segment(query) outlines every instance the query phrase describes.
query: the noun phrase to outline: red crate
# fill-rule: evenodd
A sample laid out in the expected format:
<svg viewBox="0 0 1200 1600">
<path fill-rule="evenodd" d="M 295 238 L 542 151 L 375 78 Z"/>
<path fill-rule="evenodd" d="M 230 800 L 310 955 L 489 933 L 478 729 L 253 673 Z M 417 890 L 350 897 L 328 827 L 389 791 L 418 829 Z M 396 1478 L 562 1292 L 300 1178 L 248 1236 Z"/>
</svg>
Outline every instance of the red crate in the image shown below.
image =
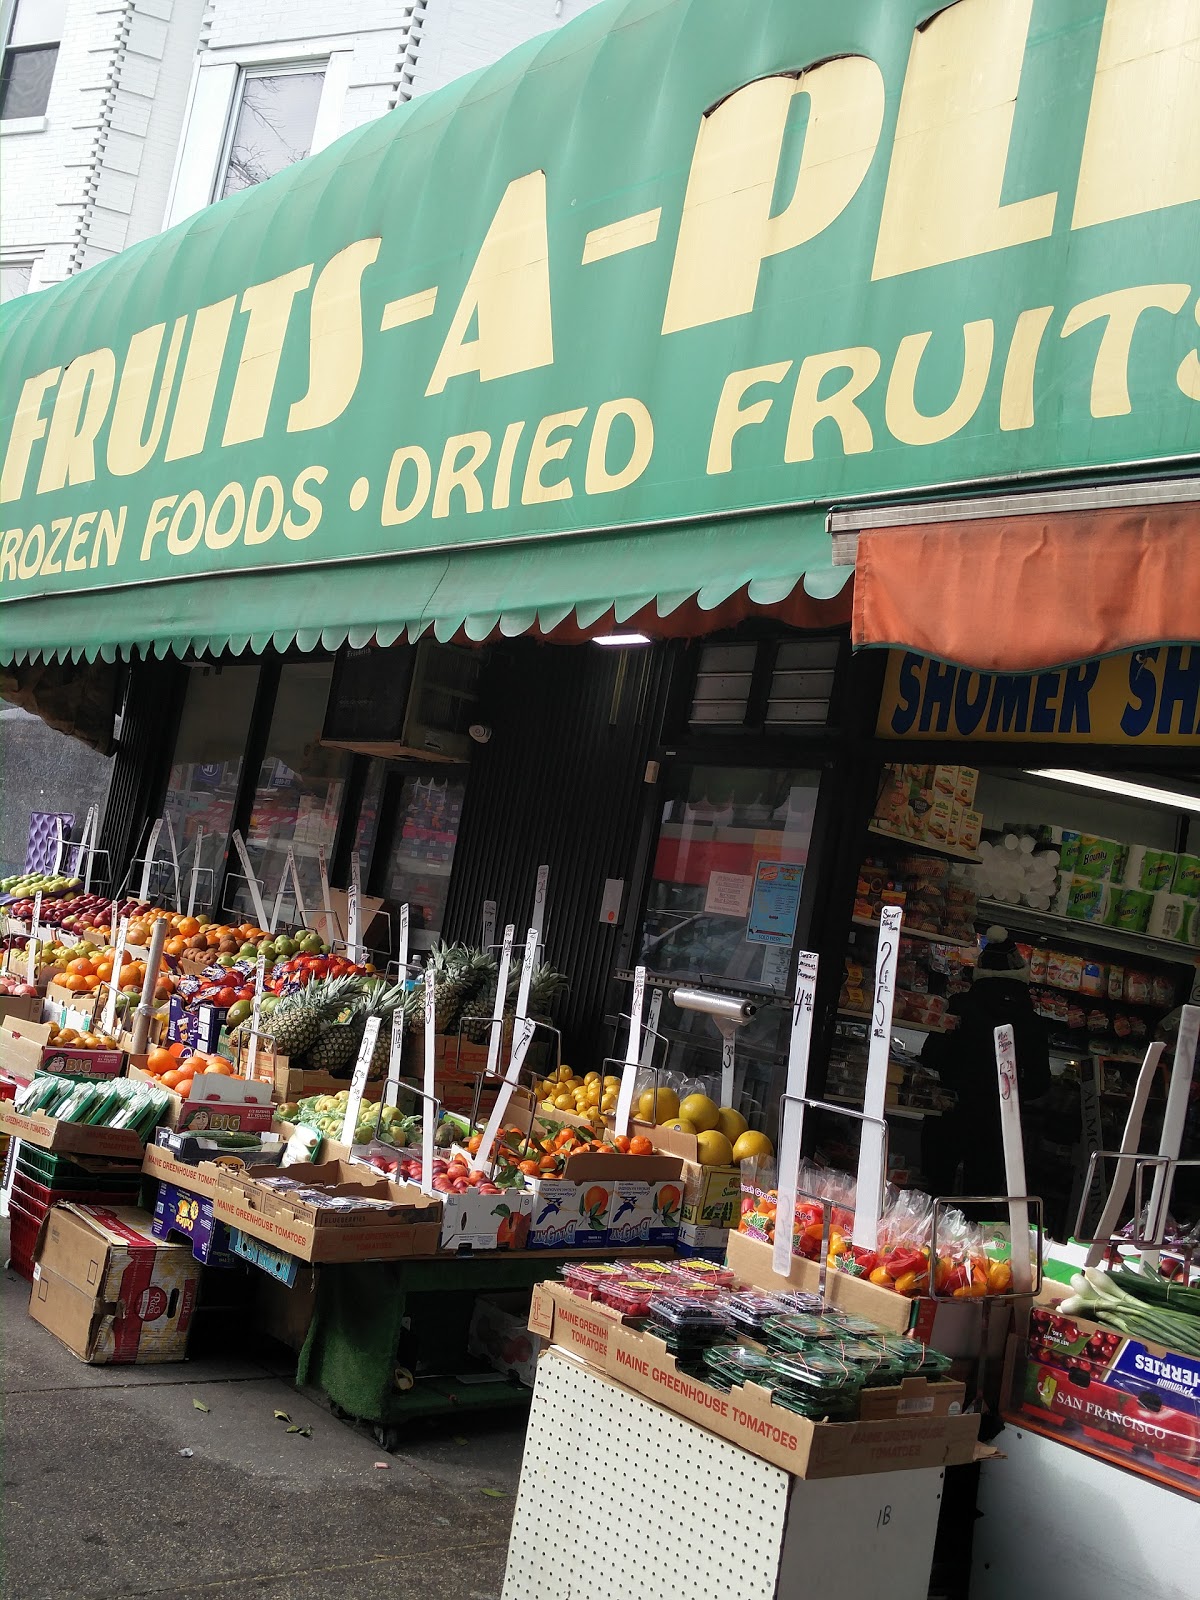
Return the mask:
<svg viewBox="0 0 1200 1600">
<path fill-rule="evenodd" d="M 10 1200 L 10 1246 L 9 1267 L 27 1280 L 32 1280 L 35 1261 L 36 1246 L 41 1227 L 42 1217 L 36 1217 L 28 1213 L 18 1204 Z"/>
</svg>

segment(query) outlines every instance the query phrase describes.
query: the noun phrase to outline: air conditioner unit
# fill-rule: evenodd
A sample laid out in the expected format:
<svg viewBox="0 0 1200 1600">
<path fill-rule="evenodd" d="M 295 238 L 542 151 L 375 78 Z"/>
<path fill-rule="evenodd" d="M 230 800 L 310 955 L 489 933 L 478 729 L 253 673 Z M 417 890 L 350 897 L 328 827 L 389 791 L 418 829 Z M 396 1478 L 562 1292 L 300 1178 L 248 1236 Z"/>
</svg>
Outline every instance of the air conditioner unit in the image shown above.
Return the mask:
<svg viewBox="0 0 1200 1600">
<path fill-rule="evenodd" d="M 478 688 L 483 652 L 424 639 L 414 647 L 343 649 L 338 655 L 333 672 L 321 743 L 371 756 L 451 763 L 468 762 L 472 743 L 468 729 L 477 720 Z"/>
</svg>

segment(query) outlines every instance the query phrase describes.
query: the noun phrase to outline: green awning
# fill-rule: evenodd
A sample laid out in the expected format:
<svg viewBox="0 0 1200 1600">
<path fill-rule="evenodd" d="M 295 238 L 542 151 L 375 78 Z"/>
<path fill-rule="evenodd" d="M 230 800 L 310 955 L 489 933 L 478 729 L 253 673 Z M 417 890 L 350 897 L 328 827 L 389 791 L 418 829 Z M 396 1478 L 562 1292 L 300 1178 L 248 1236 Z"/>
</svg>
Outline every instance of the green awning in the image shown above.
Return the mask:
<svg viewBox="0 0 1200 1600">
<path fill-rule="evenodd" d="M 652 631 L 671 631 L 669 620 L 690 602 L 708 614 L 743 592 L 748 605 L 773 608 L 787 601 L 803 577 L 803 592 L 814 601 L 834 600 L 849 579 L 850 568 L 834 568 L 823 516 L 809 512 L 585 538 L 576 537 L 523 546 L 352 562 L 264 574 L 241 574 L 145 585 L 126 595 L 116 591 L 100 606 L 94 597 L 56 596 L 5 608 L 5 644 L 16 659 L 111 659 L 134 651 L 169 654 L 275 649 L 360 646 L 374 639 L 385 645 L 432 630 L 439 639 L 548 634 L 568 624 L 590 632 L 607 616 L 620 627 L 635 619 Z M 265 618 L 287 618 L 281 626 L 264 627 Z"/>
<path fill-rule="evenodd" d="M 739 594 L 758 607 L 840 591 L 823 520 L 828 510 L 1063 474 L 1086 480 L 1200 453 L 1195 263 L 1200 259 L 1200 165 L 1170 153 L 1200 150 L 1200 28 L 1195 7 L 1074 0 L 1066 7 L 900 0 L 755 0 L 605 0 L 490 66 L 351 132 L 314 156 L 63 283 L 0 306 L 0 658 L 296 643 L 576 628 L 648 612 L 699 626 Z M 992 626 L 1020 627 L 999 604 Z"/>
</svg>

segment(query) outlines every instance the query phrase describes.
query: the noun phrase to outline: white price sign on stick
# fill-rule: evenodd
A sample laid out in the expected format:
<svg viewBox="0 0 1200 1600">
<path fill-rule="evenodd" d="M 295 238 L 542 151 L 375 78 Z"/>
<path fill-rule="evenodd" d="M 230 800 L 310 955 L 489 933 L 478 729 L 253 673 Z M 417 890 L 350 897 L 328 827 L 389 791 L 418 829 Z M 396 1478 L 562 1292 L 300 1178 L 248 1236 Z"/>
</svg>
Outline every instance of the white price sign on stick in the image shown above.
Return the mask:
<svg viewBox="0 0 1200 1600">
<path fill-rule="evenodd" d="M 89 808 L 85 824 L 79 860 L 84 864 L 84 876 L 83 891 L 85 895 L 90 893 L 96 849 L 98 826 L 98 807 L 94 805 Z"/>
<path fill-rule="evenodd" d="M 39 889 L 35 894 L 32 908 L 26 966 L 26 982 L 31 985 L 35 983 L 36 979 L 42 900 L 42 893 Z"/>
<path fill-rule="evenodd" d="M 1168 1090 L 1158 1154 L 1173 1163 L 1180 1154 L 1200 1035 L 1200 1005 L 1186 1004 L 1181 1009 L 1179 1027 Z M 1155 1170 L 1148 1213 L 1151 1228 L 1147 1237 L 1161 1239 L 1170 1200 L 1170 1185 L 1167 1168 L 1161 1164 Z M 1158 1268 L 1159 1252 L 1154 1249 L 1141 1252 L 1143 1268 Z"/>
<path fill-rule="evenodd" d="M 628 1131 L 634 1091 L 639 1070 L 643 1011 L 646 982 L 646 967 L 640 966 L 635 969 L 630 1014 L 630 1028 L 615 1115 L 614 1130 L 617 1135 L 626 1135 Z"/>
<path fill-rule="evenodd" d="M 409 960 L 410 932 L 410 905 L 406 902 L 400 908 L 399 917 L 398 978 L 401 983 L 405 982 Z"/>
<path fill-rule="evenodd" d="M 1007 1188 L 1011 1198 L 1027 1194 L 1014 1031 L 1009 1023 L 994 1029 L 994 1042 L 1000 1100 L 1000 1116 Z M 1030 1246 L 1028 1204 L 1022 1199 L 1010 1198 L 1008 1208 L 1011 1242 L 1011 1264 L 1013 1288 L 1017 1294 L 1031 1294 L 1033 1278 Z"/>
<path fill-rule="evenodd" d="M 257 1059 L 262 998 L 265 981 L 266 957 L 260 954 L 256 962 L 255 983 L 252 1005 L 250 1037 L 247 1050 L 245 1075 L 248 1080 L 254 1078 Z"/>
<path fill-rule="evenodd" d="M 61 872 L 65 850 L 65 836 L 62 815 L 55 815 L 56 839 L 55 853 L 52 868 L 52 874 L 56 875 Z"/>
<path fill-rule="evenodd" d="M 247 884 L 258 927 L 267 930 L 267 921 L 265 908 L 262 898 L 258 881 L 254 874 L 246 846 L 240 831 L 235 830 L 232 835 Z"/>
<path fill-rule="evenodd" d="M 393 1013 L 391 1027 L 388 1074 L 388 1084 L 398 1084 L 402 1074 L 403 1040 L 405 1029 L 405 1013 L 402 1005 L 398 1005 Z"/>
<path fill-rule="evenodd" d="M 498 906 L 495 900 L 488 899 L 483 902 L 482 911 L 482 923 L 481 946 L 484 951 L 490 950 L 494 944 L 498 914 Z"/>
<path fill-rule="evenodd" d="M 1165 1048 L 1163 1041 L 1156 1041 L 1149 1045 L 1137 1078 L 1125 1126 L 1111 1187 L 1095 1230 L 1095 1238 L 1088 1251 L 1086 1266 L 1098 1267 L 1120 1219 L 1134 1175 L 1144 1115 L 1153 1081 Z"/>
<path fill-rule="evenodd" d="M 145 852 L 139 899 L 144 902 L 149 898 L 152 867 L 160 835 L 163 827 L 164 820 L 161 815 L 154 823 L 151 829 Z"/>
<path fill-rule="evenodd" d="M 354 1135 L 357 1129 L 362 1101 L 369 1075 L 371 1061 L 382 1021 L 377 1015 L 367 1021 L 351 1080 L 342 1130 L 341 1142 L 349 1147 L 355 1143 Z"/>
<path fill-rule="evenodd" d="M 536 877 L 534 907 L 530 925 L 536 930 L 539 944 L 543 942 L 544 931 L 547 908 L 549 864 L 539 866 Z"/>
<path fill-rule="evenodd" d="M 338 930 L 338 926 L 333 909 L 326 853 L 323 845 L 319 845 L 317 854 L 322 894 L 323 907 L 326 919 L 326 940 L 329 945 L 334 944 Z"/>
<path fill-rule="evenodd" d="M 126 917 L 121 919 L 115 941 L 112 969 L 103 1021 L 103 1032 L 112 1037 L 115 1026 L 117 999 L 130 918 Z"/>
<path fill-rule="evenodd" d="M 178 852 L 172 819 L 169 813 L 163 813 L 172 865 L 175 908 L 178 913 L 182 910 L 181 891 Z"/>
<path fill-rule="evenodd" d="M 494 1076 L 498 1073 L 503 1033 L 503 1017 L 515 935 L 515 925 L 509 924 L 505 929 L 493 1006 L 492 1023 L 489 1032 L 488 1053 L 485 1076 Z"/>
<path fill-rule="evenodd" d="M 435 1030 L 436 1017 L 435 976 L 432 965 L 425 969 L 424 1040 L 424 1093 L 422 1145 L 422 1186 L 427 1193 L 432 1192 L 433 1167 L 435 1143 L 435 1115 L 432 1108 L 436 1095 Z"/>
<path fill-rule="evenodd" d="M 470 1162 L 472 1169 L 478 1171 L 488 1164 L 495 1141 L 513 1093 L 516 1089 L 527 1052 L 536 1032 L 536 1024 L 526 1017 L 517 1024 L 514 1033 L 514 1049 L 502 1083 L 498 1090 L 495 1103 L 484 1129 L 479 1149 Z"/>
<path fill-rule="evenodd" d="M 539 941 L 538 930 L 532 926 L 528 931 L 524 952 L 515 1013 L 515 1022 L 520 1023 L 527 1017 L 530 991 L 533 973 L 536 963 Z"/>
<path fill-rule="evenodd" d="M 773 1252 L 773 1270 L 781 1276 L 788 1277 L 791 1270 L 793 1228 L 788 1220 L 794 1218 L 804 1121 L 804 1105 L 797 1103 L 807 1095 L 808 1076 L 819 957 L 813 952 L 802 950 L 798 954 L 796 988 L 790 1028 L 786 1094 L 781 1115 L 775 1238 Z"/>
<path fill-rule="evenodd" d="M 347 953 L 351 960 L 357 961 L 360 957 L 360 922 L 361 874 L 357 854 L 351 862 L 351 875 L 347 899 Z"/>
<path fill-rule="evenodd" d="M 203 827 L 198 825 L 196 834 L 192 868 L 191 872 L 187 910 L 187 914 L 190 919 L 194 914 L 198 885 L 198 878 L 201 867 L 203 843 L 205 835 Z"/>
<path fill-rule="evenodd" d="M 653 1067 L 654 1049 L 663 1001 L 663 989 L 657 988 L 652 991 L 649 1009 L 645 1025 L 640 1063 L 643 1068 L 649 1069 Z"/>
<path fill-rule="evenodd" d="M 903 919 L 900 907 L 885 905 L 881 909 L 874 999 L 871 1017 L 864 1109 L 867 1120 L 862 1124 L 857 1180 L 855 1214 L 855 1240 L 868 1249 L 876 1248 L 884 1175 L 886 1086 L 891 1037 L 897 960 Z"/>
</svg>

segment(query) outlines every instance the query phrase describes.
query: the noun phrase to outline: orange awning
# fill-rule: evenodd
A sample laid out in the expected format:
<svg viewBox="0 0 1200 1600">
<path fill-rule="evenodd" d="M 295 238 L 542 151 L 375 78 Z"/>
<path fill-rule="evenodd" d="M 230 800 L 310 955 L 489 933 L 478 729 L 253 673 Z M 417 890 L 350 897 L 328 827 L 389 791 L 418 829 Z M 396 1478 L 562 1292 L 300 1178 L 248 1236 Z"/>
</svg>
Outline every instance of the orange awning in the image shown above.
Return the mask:
<svg viewBox="0 0 1200 1600">
<path fill-rule="evenodd" d="M 1146 645 L 1200 642 L 1200 505 L 1189 503 L 944 522 L 859 532 L 855 565 L 852 634 L 854 647 L 879 646 L 909 649 L 972 669 L 1023 672 L 1054 667 Z"/>
</svg>

